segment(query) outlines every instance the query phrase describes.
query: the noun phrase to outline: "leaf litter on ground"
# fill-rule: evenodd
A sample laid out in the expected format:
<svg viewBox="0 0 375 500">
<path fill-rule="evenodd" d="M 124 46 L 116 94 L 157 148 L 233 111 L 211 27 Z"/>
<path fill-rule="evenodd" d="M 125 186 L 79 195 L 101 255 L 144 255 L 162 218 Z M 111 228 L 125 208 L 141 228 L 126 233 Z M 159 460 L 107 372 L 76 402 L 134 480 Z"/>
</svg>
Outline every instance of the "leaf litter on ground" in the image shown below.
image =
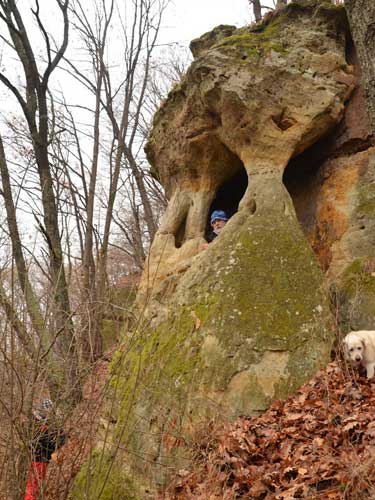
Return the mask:
<svg viewBox="0 0 375 500">
<path fill-rule="evenodd" d="M 276 400 L 265 413 L 258 417 L 242 417 L 233 423 L 211 425 L 210 432 L 206 432 L 194 442 L 195 459 L 192 469 L 177 475 L 170 485 L 160 493 L 159 497 L 168 500 L 188 499 L 203 500 L 213 499 L 232 500 L 237 498 L 257 500 L 327 499 L 360 500 L 375 498 L 375 380 L 369 380 L 348 370 L 339 362 L 332 362 L 285 401 Z"/>
</svg>

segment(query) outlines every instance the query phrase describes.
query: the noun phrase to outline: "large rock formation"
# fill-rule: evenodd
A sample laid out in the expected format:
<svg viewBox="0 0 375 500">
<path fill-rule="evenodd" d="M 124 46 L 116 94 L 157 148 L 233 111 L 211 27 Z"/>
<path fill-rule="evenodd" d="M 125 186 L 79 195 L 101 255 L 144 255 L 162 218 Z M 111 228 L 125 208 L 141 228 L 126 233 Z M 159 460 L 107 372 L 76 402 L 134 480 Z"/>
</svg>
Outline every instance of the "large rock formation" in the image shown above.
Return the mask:
<svg viewBox="0 0 375 500">
<path fill-rule="evenodd" d="M 283 213 L 283 204 L 289 202 L 289 197 L 282 183 L 282 175 L 289 161 L 328 133 L 342 118 L 345 102 L 353 88 L 353 68 L 345 62 L 346 27 L 344 10 L 328 4 L 317 6 L 310 1 L 303 8 L 297 1 L 254 32 L 247 28 L 238 30 L 210 47 L 204 44 L 182 83 L 171 92 L 168 99 L 155 116 L 153 131 L 147 149 L 150 162 L 170 197 L 170 203 L 152 247 L 142 285 L 143 292 L 152 286 L 154 294 L 167 275 L 182 267 L 191 256 L 197 254 L 202 243 L 209 209 L 218 189 L 244 166 L 249 178 L 249 186 L 241 202 L 240 210 L 247 210 L 258 218 L 264 214 L 267 218 L 269 205 L 273 206 L 273 194 L 279 202 L 279 209 L 272 207 L 279 213 Z"/>
<path fill-rule="evenodd" d="M 164 482 L 171 467 L 181 466 L 190 460 L 183 445 L 206 419 L 231 418 L 241 414 L 249 415 L 264 411 L 274 398 L 284 398 L 328 361 L 335 333 L 323 272 L 328 272 L 332 283 L 342 279 L 337 300 L 350 291 L 350 265 L 369 256 L 373 198 L 367 182 L 373 178 L 374 152 L 369 146 L 366 126 L 354 133 L 350 121 L 354 100 L 346 107 L 356 82 L 354 66 L 346 61 L 348 31 L 344 8 L 316 0 L 300 0 L 289 5 L 260 25 L 237 30 L 223 25 L 192 44 L 196 58 L 180 85 L 173 89 L 155 117 L 147 152 L 154 171 L 167 191 L 170 202 L 152 246 L 140 287 L 138 302 L 141 313 L 139 326 L 116 356 L 113 366 L 111 419 L 117 423 L 107 426 L 103 438 L 105 444 L 81 473 L 77 484 L 82 485 L 92 468 L 91 496 L 127 498 L 135 498 L 128 474 L 151 481 L 148 487 Z M 234 214 L 218 239 L 202 252 L 209 211 L 220 205 Z M 340 154 L 346 147 L 346 155 L 353 153 L 353 162 Z M 139 498 L 146 498 L 145 488 Z"/>
</svg>

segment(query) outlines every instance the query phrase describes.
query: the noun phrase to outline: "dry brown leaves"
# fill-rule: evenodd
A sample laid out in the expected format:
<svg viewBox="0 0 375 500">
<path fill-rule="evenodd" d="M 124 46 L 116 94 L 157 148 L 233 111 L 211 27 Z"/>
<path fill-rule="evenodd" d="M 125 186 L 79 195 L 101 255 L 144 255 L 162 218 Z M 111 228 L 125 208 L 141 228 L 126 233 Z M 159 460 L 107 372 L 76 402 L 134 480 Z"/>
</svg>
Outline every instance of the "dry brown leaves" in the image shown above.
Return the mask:
<svg viewBox="0 0 375 500">
<path fill-rule="evenodd" d="M 230 500 L 237 498 L 260 500 L 291 500 L 296 498 L 315 499 L 336 499 L 358 500 L 375 498 L 375 383 L 357 375 L 345 373 L 337 363 L 331 363 L 292 397 L 285 401 L 276 401 L 265 414 L 257 418 L 241 418 L 234 423 L 215 428 L 197 443 L 197 459 L 192 471 L 181 471 L 173 483 L 160 496 L 165 499 Z"/>
</svg>

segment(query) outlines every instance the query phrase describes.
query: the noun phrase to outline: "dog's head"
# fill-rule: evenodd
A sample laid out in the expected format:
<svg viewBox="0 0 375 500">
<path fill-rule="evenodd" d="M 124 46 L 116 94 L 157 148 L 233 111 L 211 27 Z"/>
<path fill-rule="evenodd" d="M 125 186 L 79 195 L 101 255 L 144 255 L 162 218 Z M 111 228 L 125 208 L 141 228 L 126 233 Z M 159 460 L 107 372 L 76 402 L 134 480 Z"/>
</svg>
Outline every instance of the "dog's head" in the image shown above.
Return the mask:
<svg viewBox="0 0 375 500">
<path fill-rule="evenodd" d="M 354 364 L 361 364 L 364 354 L 365 347 L 365 343 L 362 337 L 354 332 L 350 332 L 343 340 L 345 356 L 347 360 Z"/>
</svg>

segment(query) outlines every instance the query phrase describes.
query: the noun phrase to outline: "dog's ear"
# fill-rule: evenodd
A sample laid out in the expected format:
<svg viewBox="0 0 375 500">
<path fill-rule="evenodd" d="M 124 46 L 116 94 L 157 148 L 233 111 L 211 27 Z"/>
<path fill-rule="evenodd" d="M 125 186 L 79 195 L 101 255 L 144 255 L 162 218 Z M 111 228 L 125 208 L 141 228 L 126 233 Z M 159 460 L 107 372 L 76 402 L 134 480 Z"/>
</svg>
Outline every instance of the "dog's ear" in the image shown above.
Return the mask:
<svg viewBox="0 0 375 500">
<path fill-rule="evenodd" d="M 358 336 L 360 341 L 363 349 L 367 348 L 368 340 L 366 336 L 367 335 L 361 334 L 359 335 Z"/>
<path fill-rule="evenodd" d="M 346 336 L 342 341 L 342 346 L 345 357 L 347 359 L 349 358 L 348 345 L 348 340 Z"/>
<path fill-rule="evenodd" d="M 342 343 L 343 347 L 347 349 L 348 347 L 348 335 L 346 336 L 342 339 Z"/>
</svg>

